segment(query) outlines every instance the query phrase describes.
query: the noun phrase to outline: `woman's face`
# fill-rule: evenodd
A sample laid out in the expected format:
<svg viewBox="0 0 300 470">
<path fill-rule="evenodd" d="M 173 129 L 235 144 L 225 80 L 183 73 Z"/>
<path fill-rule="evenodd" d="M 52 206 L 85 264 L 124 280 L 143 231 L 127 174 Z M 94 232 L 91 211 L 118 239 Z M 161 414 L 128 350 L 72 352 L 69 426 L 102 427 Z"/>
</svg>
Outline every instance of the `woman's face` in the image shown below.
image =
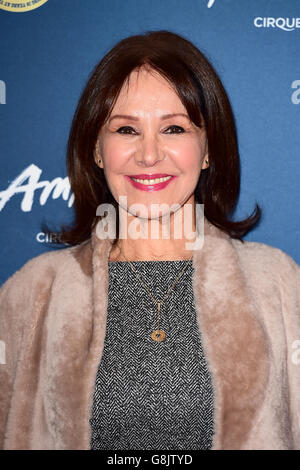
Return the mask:
<svg viewBox="0 0 300 470">
<path fill-rule="evenodd" d="M 141 211 L 135 214 L 143 218 L 149 218 L 170 213 L 172 204 L 176 204 L 181 207 L 185 204 L 190 203 L 194 204 L 194 192 L 202 168 L 206 168 L 207 146 L 205 129 L 196 127 L 189 119 L 186 109 L 176 93 L 165 79 L 155 72 L 141 69 L 139 75 L 134 70 L 131 75 L 128 88 L 124 85 L 107 122 L 100 131 L 95 159 L 98 165 L 103 169 L 110 191 L 119 204 L 124 207 L 119 199 L 121 195 L 127 197 L 127 209 L 131 214 L 130 205 L 137 203 L 143 204 Z M 158 212 L 150 209 L 152 204 L 165 204 L 164 208 Z M 161 177 L 169 177 L 169 181 L 148 181 Z M 98 158 L 102 159 L 99 165 Z M 133 177 L 139 180 L 134 182 Z"/>
</svg>

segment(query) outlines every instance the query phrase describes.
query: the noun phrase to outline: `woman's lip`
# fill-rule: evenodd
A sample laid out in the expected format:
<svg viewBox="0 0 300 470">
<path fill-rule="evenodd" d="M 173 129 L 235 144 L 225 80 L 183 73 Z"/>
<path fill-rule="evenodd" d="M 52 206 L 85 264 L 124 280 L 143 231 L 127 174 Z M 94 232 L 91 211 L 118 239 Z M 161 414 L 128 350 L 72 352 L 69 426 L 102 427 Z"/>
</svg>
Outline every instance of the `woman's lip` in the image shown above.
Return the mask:
<svg viewBox="0 0 300 470">
<path fill-rule="evenodd" d="M 160 174 L 146 174 L 130 175 L 126 175 L 132 178 L 141 179 L 152 179 L 165 177 L 169 176 L 173 176 L 173 175 L 158 173 Z"/>
<path fill-rule="evenodd" d="M 147 185 L 133 180 L 132 178 L 135 178 L 135 176 L 131 176 L 125 175 L 125 178 L 137 189 L 139 189 L 145 191 L 155 191 L 160 190 L 164 188 L 171 182 L 176 178 L 176 176 L 170 175 L 164 175 L 167 176 L 172 176 L 168 180 L 160 183 L 148 184 Z M 146 178 L 149 179 L 155 179 L 152 177 L 150 178 Z"/>
</svg>

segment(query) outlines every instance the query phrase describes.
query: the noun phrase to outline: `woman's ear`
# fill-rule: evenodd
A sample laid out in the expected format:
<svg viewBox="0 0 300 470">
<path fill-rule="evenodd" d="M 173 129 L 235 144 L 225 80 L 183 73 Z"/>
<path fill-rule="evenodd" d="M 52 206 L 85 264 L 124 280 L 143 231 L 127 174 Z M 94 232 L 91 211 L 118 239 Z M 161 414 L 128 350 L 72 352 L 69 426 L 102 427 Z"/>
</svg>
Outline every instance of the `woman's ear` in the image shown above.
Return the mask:
<svg viewBox="0 0 300 470">
<path fill-rule="evenodd" d="M 103 165 L 102 158 L 100 154 L 99 147 L 99 143 L 97 140 L 94 150 L 94 158 L 96 165 L 103 169 Z"/>
<path fill-rule="evenodd" d="M 205 151 L 205 153 L 202 164 L 202 168 L 203 170 L 208 168 L 209 166 L 209 160 L 208 143 L 206 138 Z"/>
<path fill-rule="evenodd" d="M 209 166 L 209 157 L 208 153 L 206 153 L 204 158 L 203 161 L 202 166 L 202 170 L 204 170 L 208 168 Z"/>
</svg>

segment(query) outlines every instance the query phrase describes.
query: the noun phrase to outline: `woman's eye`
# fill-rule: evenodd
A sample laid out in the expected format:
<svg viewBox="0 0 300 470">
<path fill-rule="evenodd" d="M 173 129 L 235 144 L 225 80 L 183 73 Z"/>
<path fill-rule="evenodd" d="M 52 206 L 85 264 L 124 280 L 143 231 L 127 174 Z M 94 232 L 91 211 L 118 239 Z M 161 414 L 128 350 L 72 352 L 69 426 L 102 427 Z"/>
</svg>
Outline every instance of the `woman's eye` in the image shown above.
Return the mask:
<svg viewBox="0 0 300 470">
<path fill-rule="evenodd" d="M 127 131 L 130 131 L 131 131 L 131 130 L 135 132 L 133 128 L 129 126 L 124 126 L 122 127 L 117 130 L 118 133 L 123 134 L 129 134 L 132 133 Z M 125 129 L 125 132 L 120 132 L 123 131 L 124 131 Z"/>
<path fill-rule="evenodd" d="M 184 133 L 185 131 L 181 126 L 173 125 L 171 126 L 169 126 L 165 132 L 170 134 L 177 134 Z M 123 126 L 116 131 L 117 132 L 121 134 L 130 135 L 131 135 L 133 130 L 134 134 L 135 133 L 137 132 L 130 126 Z M 171 132 L 168 131 L 171 130 Z"/>
<path fill-rule="evenodd" d="M 171 132 L 167 132 L 170 128 L 172 131 L 171 133 L 173 133 L 177 134 L 185 132 L 185 131 L 181 126 L 173 125 L 169 127 L 166 132 L 168 133 L 169 133 Z"/>
</svg>

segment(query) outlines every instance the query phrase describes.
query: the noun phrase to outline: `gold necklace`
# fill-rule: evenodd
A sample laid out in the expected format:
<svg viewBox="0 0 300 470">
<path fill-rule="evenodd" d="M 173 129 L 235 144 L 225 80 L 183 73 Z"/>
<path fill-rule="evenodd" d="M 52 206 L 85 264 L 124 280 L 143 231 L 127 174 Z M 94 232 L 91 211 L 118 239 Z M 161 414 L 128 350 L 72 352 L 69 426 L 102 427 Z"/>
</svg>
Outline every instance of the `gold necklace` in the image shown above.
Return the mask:
<svg viewBox="0 0 300 470">
<path fill-rule="evenodd" d="M 161 342 L 165 339 L 166 335 L 166 333 L 161 329 L 160 328 L 160 308 L 163 303 L 171 292 L 183 274 L 189 263 L 191 262 L 192 258 L 188 260 L 181 272 L 174 282 L 164 298 L 160 302 L 155 299 L 153 295 L 149 290 L 142 280 L 130 261 L 128 260 L 122 251 L 120 247 L 120 251 L 122 255 L 130 265 L 131 268 L 139 281 L 151 297 L 153 301 L 157 304 L 158 310 L 158 328 L 151 333 L 151 336 L 152 340 Z"/>
</svg>

